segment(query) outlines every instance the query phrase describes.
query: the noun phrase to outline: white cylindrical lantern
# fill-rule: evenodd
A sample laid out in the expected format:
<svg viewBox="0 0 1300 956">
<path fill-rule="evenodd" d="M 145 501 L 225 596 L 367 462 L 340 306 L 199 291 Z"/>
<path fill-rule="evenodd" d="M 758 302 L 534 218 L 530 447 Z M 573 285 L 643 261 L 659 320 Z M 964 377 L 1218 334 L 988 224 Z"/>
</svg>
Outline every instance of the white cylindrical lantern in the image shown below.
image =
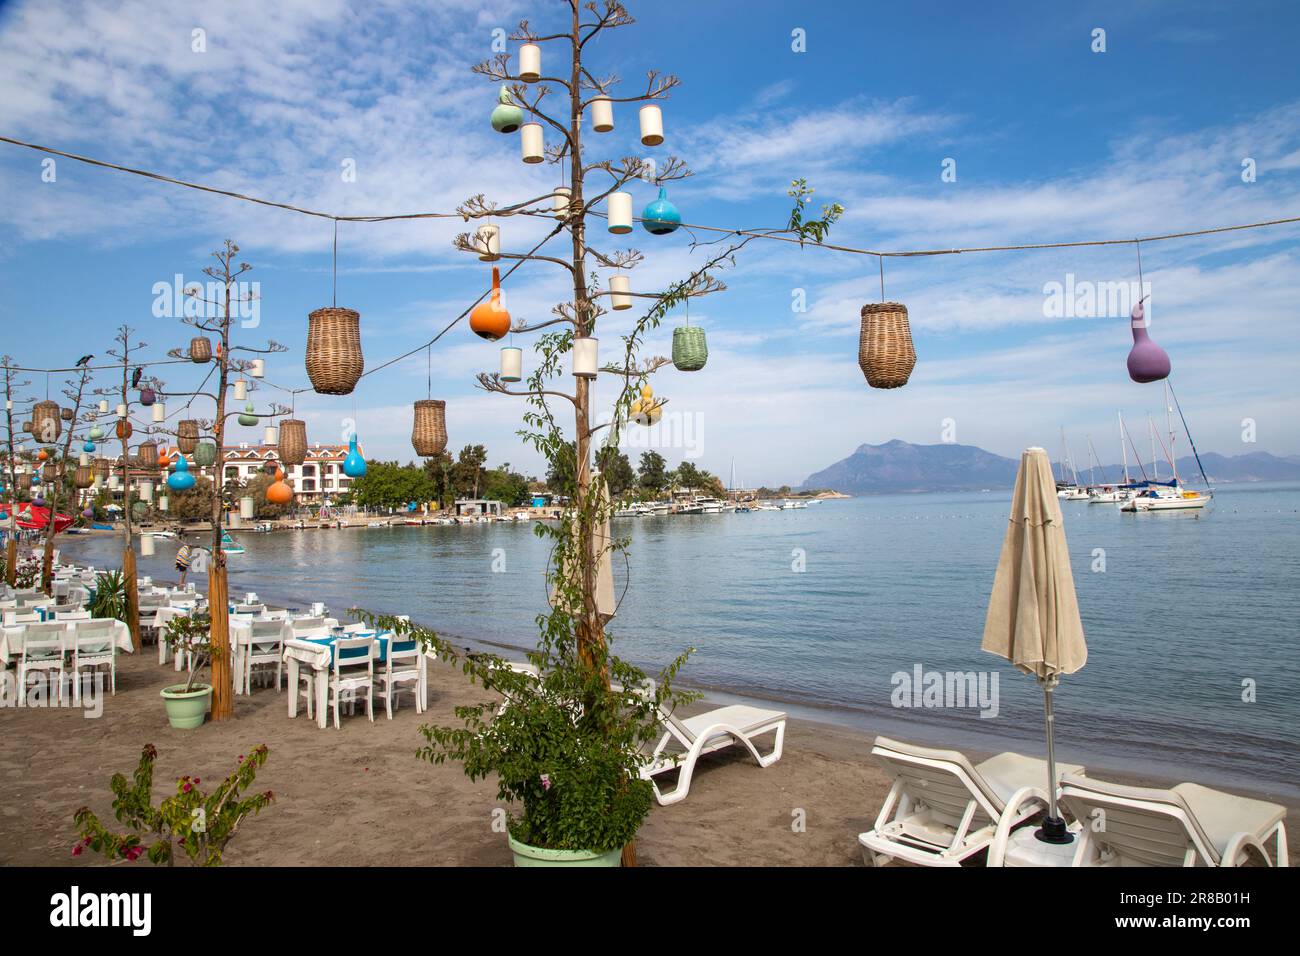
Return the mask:
<svg viewBox="0 0 1300 956">
<path fill-rule="evenodd" d="M 246 401 L 248 392 L 246 380 L 239 378 L 234 383 L 234 401 Z"/>
<path fill-rule="evenodd" d="M 538 44 L 528 43 L 521 46 L 519 50 L 519 78 L 526 83 L 534 83 L 539 81 L 541 77 L 541 49 Z"/>
<path fill-rule="evenodd" d="M 152 407 L 152 418 L 153 422 L 160 423 L 165 421 L 166 417 L 166 410 L 165 403 L 157 400 Z"/>
<path fill-rule="evenodd" d="M 160 495 L 157 501 L 157 507 L 160 512 L 167 512 L 169 509 L 169 497 L 165 495 Z"/>
<path fill-rule="evenodd" d="M 616 190 L 607 197 L 608 231 L 614 234 L 626 234 L 632 232 L 632 197 L 630 193 Z"/>
<path fill-rule="evenodd" d="M 632 298 L 630 294 L 630 277 L 621 274 L 610 277 L 610 284 L 612 310 L 626 310 L 632 307 Z"/>
<path fill-rule="evenodd" d="M 590 337 L 575 337 L 573 341 L 573 375 L 581 378 L 593 379 L 597 376 L 598 362 L 598 339 Z"/>
<path fill-rule="evenodd" d="M 106 414 L 109 410 L 109 402 L 105 399 L 100 401 L 98 406 L 100 414 Z"/>
<path fill-rule="evenodd" d="M 265 361 L 262 359 L 254 359 L 249 370 L 249 376 L 256 378 L 260 378 L 264 377 L 265 371 Z"/>
<path fill-rule="evenodd" d="M 497 261 L 500 257 L 500 227 L 492 224 L 485 224 L 477 229 L 475 245 L 479 252 L 478 258 L 482 261 Z"/>
<path fill-rule="evenodd" d="M 127 417 L 128 413 L 127 404 L 118 404 L 117 406 L 116 413 L 118 418 L 123 419 Z"/>
<path fill-rule="evenodd" d="M 92 488 L 96 493 L 102 488 L 103 484 L 103 480 L 97 474 L 93 480 Z"/>
<path fill-rule="evenodd" d="M 553 209 L 555 218 L 562 220 L 568 218 L 570 211 L 570 206 L 571 188 L 564 186 L 560 186 L 555 188 L 553 196 Z"/>
<path fill-rule="evenodd" d="M 601 133 L 612 132 L 614 128 L 613 110 L 612 103 L 608 97 L 600 96 L 593 99 L 590 105 L 591 109 L 593 131 Z"/>
<path fill-rule="evenodd" d="M 273 425 L 267 425 L 264 430 L 264 434 L 263 445 L 273 446 L 278 444 L 278 428 Z"/>
<path fill-rule="evenodd" d="M 120 481 L 117 475 L 115 474 L 109 476 L 109 489 L 112 491 L 117 491 L 120 485 Z"/>
<path fill-rule="evenodd" d="M 90 462 L 90 458 L 88 453 L 82 452 L 79 457 L 79 462 L 80 466 L 88 466 Z"/>
<path fill-rule="evenodd" d="M 227 522 L 228 528 L 237 529 L 244 527 L 240 515 L 238 512 L 233 512 L 228 515 Z"/>
<path fill-rule="evenodd" d="M 522 348 L 508 346 L 501 349 L 500 364 L 500 378 L 506 382 L 520 382 L 522 377 Z"/>
<path fill-rule="evenodd" d="M 146 480 L 139 481 L 138 490 L 140 499 L 146 502 L 152 502 L 154 497 L 154 485 L 152 481 Z"/>
<path fill-rule="evenodd" d="M 641 143 L 646 146 L 658 146 L 664 141 L 662 115 L 661 109 L 658 105 L 646 104 L 640 108 L 639 114 Z"/>
<path fill-rule="evenodd" d="M 155 552 L 155 544 L 153 536 L 147 534 L 141 536 L 140 543 L 140 554 L 145 557 L 153 556 Z"/>
<path fill-rule="evenodd" d="M 520 128 L 521 146 L 523 163 L 536 164 L 544 161 L 544 145 L 543 128 L 539 122 L 524 123 Z"/>
<path fill-rule="evenodd" d="M 255 515 L 255 499 L 250 496 L 245 496 L 240 498 L 239 507 L 240 517 L 247 519 L 252 519 Z"/>
</svg>

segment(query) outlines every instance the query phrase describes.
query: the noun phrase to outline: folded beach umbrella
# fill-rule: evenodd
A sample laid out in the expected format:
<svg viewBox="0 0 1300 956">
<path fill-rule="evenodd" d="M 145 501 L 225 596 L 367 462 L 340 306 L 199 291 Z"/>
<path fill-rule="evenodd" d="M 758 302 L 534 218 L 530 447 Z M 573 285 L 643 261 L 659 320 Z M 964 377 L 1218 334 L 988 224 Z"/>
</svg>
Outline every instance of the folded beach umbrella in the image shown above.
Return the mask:
<svg viewBox="0 0 1300 956">
<path fill-rule="evenodd" d="M 1035 675 L 1043 689 L 1047 739 L 1049 814 L 1037 836 L 1045 841 L 1063 843 L 1071 839 L 1057 810 L 1052 695 L 1061 675 L 1073 673 L 1085 665 L 1087 653 L 1070 564 L 1059 501 L 1047 451 L 1039 447 L 1024 450 L 1014 489 L 1010 518 L 990 598 L 981 648 L 1009 660 L 1020 671 Z"/>
<path fill-rule="evenodd" d="M 614 591 L 611 544 L 612 540 L 609 518 L 610 507 L 607 484 L 596 475 L 598 501 L 596 505 L 600 518 L 594 530 L 592 544 L 593 556 L 596 562 L 596 604 L 598 612 L 606 622 L 613 617 L 617 606 Z M 556 588 L 552 587 L 550 598 L 552 606 L 556 605 Z M 571 515 L 564 520 L 573 520 Z"/>
</svg>

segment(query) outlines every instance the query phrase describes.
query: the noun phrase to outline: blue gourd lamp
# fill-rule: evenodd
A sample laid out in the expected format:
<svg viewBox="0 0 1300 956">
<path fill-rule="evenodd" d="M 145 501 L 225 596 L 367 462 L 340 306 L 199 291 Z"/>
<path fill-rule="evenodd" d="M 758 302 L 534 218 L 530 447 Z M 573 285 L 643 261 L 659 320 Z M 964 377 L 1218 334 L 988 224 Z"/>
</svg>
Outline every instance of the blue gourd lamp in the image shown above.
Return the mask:
<svg viewBox="0 0 1300 956">
<path fill-rule="evenodd" d="M 366 462 L 359 452 L 357 446 L 357 439 L 355 433 L 350 437 L 349 448 L 349 453 L 343 464 L 343 471 L 346 476 L 356 478 L 364 477 L 366 473 Z"/>
<path fill-rule="evenodd" d="M 179 455 L 175 463 L 175 469 L 167 478 L 168 487 L 176 491 L 184 491 L 192 488 L 196 482 L 195 477 L 188 471 L 188 463 L 184 455 Z"/>
<path fill-rule="evenodd" d="M 660 186 L 658 198 L 647 205 L 642 212 L 642 225 L 650 233 L 656 235 L 666 235 L 675 231 L 681 225 L 681 216 L 675 205 L 668 200 L 666 194 L 666 188 Z"/>
<path fill-rule="evenodd" d="M 93 453 L 96 447 L 93 441 L 87 440 L 83 446 L 83 450 L 87 453 Z"/>
<path fill-rule="evenodd" d="M 516 132 L 523 123 L 523 114 L 521 108 L 514 103 L 508 88 L 503 85 L 500 91 L 498 104 L 494 109 L 491 115 L 491 124 L 496 131 L 505 134 Z"/>
</svg>

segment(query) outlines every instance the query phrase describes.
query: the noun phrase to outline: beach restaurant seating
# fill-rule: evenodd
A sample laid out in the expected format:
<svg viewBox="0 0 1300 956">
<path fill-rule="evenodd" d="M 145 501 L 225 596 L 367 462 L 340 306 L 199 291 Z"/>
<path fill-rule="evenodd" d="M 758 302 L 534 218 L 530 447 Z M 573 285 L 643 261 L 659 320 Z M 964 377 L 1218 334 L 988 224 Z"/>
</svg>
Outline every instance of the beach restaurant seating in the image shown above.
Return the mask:
<svg viewBox="0 0 1300 956">
<path fill-rule="evenodd" d="M 1168 790 L 1120 785 L 1071 775 L 1062 780 L 1062 800 L 1082 826 L 1073 862 L 1073 866 L 1193 866 L 1238 867 L 1252 859 L 1265 865 L 1289 866 L 1284 820 L 1287 808 L 1280 805 L 1227 793 L 1192 783 L 1181 783 Z M 1271 861 L 1265 845 L 1274 841 L 1274 856 Z"/>
<path fill-rule="evenodd" d="M 22 648 L 18 668 L 18 680 L 21 691 L 25 694 L 29 677 L 32 673 L 47 674 L 52 683 L 57 675 L 57 685 L 50 687 L 57 702 L 62 703 L 63 683 L 65 672 L 64 661 L 65 641 L 67 634 L 67 626 L 56 622 L 46 623 L 35 623 L 26 625 L 20 638 Z"/>
<path fill-rule="evenodd" d="M 695 716 L 682 719 L 661 709 L 660 720 L 665 732 L 654 748 L 652 762 L 642 769 L 642 777 L 650 781 L 659 805 L 669 805 L 683 800 L 688 794 L 696 763 L 701 756 L 741 743 L 762 767 L 768 767 L 781 759 L 787 714 L 743 705 L 729 705 Z M 767 754 L 760 754 L 753 740 L 773 731 L 775 735 L 773 747 Z M 679 773 L 676 786 L 666 793 L 660 789 L 657 778 L 675 770 Z M 680 752 L 666 749 L 673 744 L 685 749 Z"/>
<path fill-rule="evenodd" d="M 388 634 L 386 654 L 376 678 L 376 694 L 384 698 L 388 720 L 392 719 L 397 694 L 402 684 L 410 684 L 414 695 L 416 712 L 420 714 L 423 710 L 421 698 L 419 660 L 421 652 L 417 640 L 411 636 L 401 641 L 398 634 Z"/>
<path fill-rule="evenodd" d="M 366 695 L 367 712 L 370 722 L 374 722 L 373 701 L 373 689 L 375 650 L 376 641 L 371 637 L 341 638 L 333 642 L 331 672 L 329 680 L 329 702 L 332 707 L 335 728 L 340 729 L 339 704 L 345 695 L 350 705 L 362 691 Z"/>
<path fill-rule="evenodd" d="M 72 626 L 72 640 L 73 644 L 72 671 L 74 694 L 74 701 L 79 704 L 81 699 L 81 673 L 84 669 L 96 674 L 100 667 L 108 666 L 111 692 L 116 694 L 116 662 L 115 621 L 110 619 L 75 621 Z"/>
<path fill-rule="evenodd" d="M 278 694 L 282 685 L 284 638 L 284 622 L 276 620 L 268 621 L 253 620 L 249 626 L 248 644 L 243 656 L 244 673 L 243 678 L 243 687 L 250 690 L 254 667 L 275 667 L 275 687 Z"/>
<path fill-rule="evenodd" d="M 991 847 L 996 839 L 1004 843 L 1012 830 L 1049 807 L 1045 784 L 1049 773 L 1046 761 L 1007 751 L 974 765 L 959 751 L 926 748 L 882 737 L 876 738 L 871 752 L 890 773 L 894 781 L 872 829 L 858 835 L 865 863 L 880 866 L 894 859 L 929 866 L 959 866 L 963 860 Z M 1057 762 L 1057 776 L 1083 773 L 1083 767 Z"/>
</svg>

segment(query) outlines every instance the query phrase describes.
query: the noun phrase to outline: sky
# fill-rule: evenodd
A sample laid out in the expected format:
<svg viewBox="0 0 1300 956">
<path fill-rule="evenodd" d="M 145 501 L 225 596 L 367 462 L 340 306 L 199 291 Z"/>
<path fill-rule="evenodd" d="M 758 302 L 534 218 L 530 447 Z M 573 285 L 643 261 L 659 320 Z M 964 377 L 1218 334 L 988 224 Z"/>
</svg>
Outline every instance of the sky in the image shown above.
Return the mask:
<svg viewBox="0 0 1300 956">
<path fill-rule="evenodd" d="M 1148 236 L 1300 215 L 1300 95 L 1294 61 L 1300 14 L 1293 3 L 846 3 L 720 3 L 628 2 L 636 24 L 605 33 L 586 48 L 589 70 L 624 77 L 621 96 L 642 94 L 648 68 L 681 78 L 663 106 L 666 143 L 650 149 L 637 142 L 635 105 L 615 104 L 615 132 L 583 135 L 588 159 L 680 156 L 695 172 L 668 190 L 687 223 L 736 228 L 779 228 L 789 216 L 789 181 L 805 177 L 822 201 L 846 207 L 829 240 L 859 249 L 922 250 Z M 549 192 L 560 171 L 521 163 L 519 138 L 490 128 L 497 87 L 469 70 L 525 17 L 542 33 L 567 23 L 565 2 L 374 2 L 0 2 L 0 135 L 343 216 L 451 210 L 479 192 L 503 205 Z M 866 443 L 958 441 L 1010 456 L 1033 444 L 1058 451 L 1063 427 L 1080 462 L 1089 436 L 1106 462 L 1119 459 L 1116 411 L 1138 429 L 1147 413 L 1163 418 L 1161 387 L 1130 382 L 1128 310 L 1064 308 L 1053 289 L 1100 290 L 1138 282 L 1135 245 L 885 259 L 885 298 L 907 304 L 919 361 L 907 387 L 869 389 L 856 362 L 861 305 L 881 299 L 878 258 L 757 239 L 722 276 L 728 291 L 695 301 L 688 319 L 707 330 L 710 360 L 701 372 L 660 371 L 654 391 L 670 401 L 656 434 L 633 428 L 631 457 L 650 447 L 748 486 L 794 484 Z M 136 328 L 153 360 L 188 341 L 191 330 L 157 306 L 158 288 L 196 280 L 224 238 L 236 240 L 260 295 L 256 328 L 240 328 L 237 342 L 288 346 L 269 360 L 265 383 L 301 389 L 308 312 L 331 303 L 332 223 L 163 184 L 0 143 L 0 351 L 39 369 L 106 352 L 119 325 Z M 1152 337 L 1170 353 L 1176 391 L 1200 451 L 1300 453 L 1297 401 L 1300 224 L 1141 245 Z M 410 459 L 411 402 L 429 396 L 446 399 L 450 450 L 482 442 L 492 462 L 540 475 L 545 466 L 520 440 L 522 400 L 475 389 L 474 373 L 497 368 L 498 348 L 459 324 L 425 352 L 365 378 L 351 397 L 296 396 L 311 441 L 334 442 L 353 421 L 368 457 Z M 422 345 L 485 290 L 490 268 L 451 244 L 466 224 L 456 219 L 339 225 L 337 302 L 359 310 L 368 369 Z M 690 235 L 611 237 L 593 220 L 591 244 L 607 252 L 633 244 L 647 259 L 630 274 L 634 291 L 663 290 L 708 254 Z M 529 262 L 507 282 L 507 305 L 514 316 L 540 320 L 572 295 L 562 268 Z M 504 249 L 524 252 L 550 228 L 543 220 L 502 219 Z M 607 359 L 635 313 L 607 315 L 596 330 Z M 680 309 L 648 338 L 648 354 L 669 354 Z M 163 368 L 168 389 L 194 388 L 194 368 Z M 656 196 L 647 182 L 630 186 L 637 210 Z M 236 429 L 234 440 L 258 440 L 261 429 Z M 559 47 L 546 45 L 544 67 L 558 63 Z M 285 396 L 264 384 L 258 401 Z"/>
</svg>

